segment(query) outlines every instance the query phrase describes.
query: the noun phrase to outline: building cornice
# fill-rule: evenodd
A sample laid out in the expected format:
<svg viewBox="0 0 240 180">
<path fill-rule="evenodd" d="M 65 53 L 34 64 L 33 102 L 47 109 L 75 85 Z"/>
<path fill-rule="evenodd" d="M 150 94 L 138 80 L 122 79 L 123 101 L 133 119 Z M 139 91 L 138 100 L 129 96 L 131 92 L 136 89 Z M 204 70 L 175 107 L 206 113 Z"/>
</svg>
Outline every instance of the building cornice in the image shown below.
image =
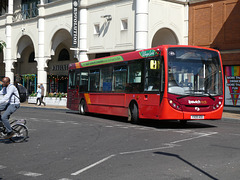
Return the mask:
<svg viewBox="0 0 240 180">
<path fill-rule="evenodd" d="M 205 2 L 210 0 L 189 0 L 189 4 L 193 4 Z"/>
<path fill-rule="evenodd" d="M 73 1 L 65 0 L 60 0 L 62 1 L 57 1 L 44 4 L 38 4 L 38 7 L 42 7 L 47 8 L 55 7 L 56 5 L 67 4 L 71 3 Z"/>
<path fill-rule="evenodd" d="M 162 0 L 165 1 L 170 2 L 178 4 L 187 5 L 188 4 L 190 0 Z"/>
<path fill-rule="evenodd" d="M 240 49 L 233 49 L 231 50 L 220 50 L 220 53 L 223 54 L 233 54 L 240 53 Z"/>
<path fill-rule="evenodd" d="M 67 10 L 63 11 L 50 14 L 43 16 L 38 16 L 38 18 L 49 18 L 57 16 L 63 16 L 61 15 L 71 14 L 72 13 L 72 9 Z"/>
</svg>

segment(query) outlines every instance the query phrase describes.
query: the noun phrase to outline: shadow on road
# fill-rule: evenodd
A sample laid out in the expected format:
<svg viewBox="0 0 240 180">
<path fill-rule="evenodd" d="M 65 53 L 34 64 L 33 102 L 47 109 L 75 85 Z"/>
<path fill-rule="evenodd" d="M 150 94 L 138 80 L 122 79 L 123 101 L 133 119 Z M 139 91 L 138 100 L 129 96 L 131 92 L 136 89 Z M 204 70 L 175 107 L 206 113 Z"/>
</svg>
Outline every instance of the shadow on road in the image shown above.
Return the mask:
<svg viewBox="0 0 240 180">
<path fill-rule="evenodd" d="M 154 152 L 155 154 L 162 155 L 166 156 L 173 157 L 182 161 L 190 166 L 195 169 L 202 173 L 208 177 L 213 180 L 218 180 L 218 179 L 214 177 L 205 171 L 196 166 L 188 161 L 184 159 L 180 156 L 176 154 L 169 153 L 163 152 Z"/>
<path fill-rule="evenodd" d="M 175 129 L 190 129 L 209 128 L 214 128 L 217 126 L 211 125 L 206 123 L 206 121 L 189 121 L 185 124 L 181 124 L 179 121 L 175 120 L 158 120 L 146 119 L 142 119 L 138 125 L 147 127 L 151 127 L 159 129 L 168 129 L 166 128 Z M 112 121 L 127 123 L 129 123 L 127 117 L 116 116 L 110 115 L 98 114 L 88 113 L 87 115 L 83 115 L 89 117 L 99 118 Z M 67 113 L 79 115 L 78 112 L 74 111 L 69 111 L 65 113 Z"/>
</svg>

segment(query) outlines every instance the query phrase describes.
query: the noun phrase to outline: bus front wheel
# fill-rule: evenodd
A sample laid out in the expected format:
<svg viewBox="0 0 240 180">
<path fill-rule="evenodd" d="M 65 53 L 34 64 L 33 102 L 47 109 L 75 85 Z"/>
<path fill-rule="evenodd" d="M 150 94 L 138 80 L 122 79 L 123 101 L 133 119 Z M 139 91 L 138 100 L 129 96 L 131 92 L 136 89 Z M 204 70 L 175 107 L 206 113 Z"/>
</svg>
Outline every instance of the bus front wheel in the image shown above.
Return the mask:
<svg viewBox="0 0 240 180">
<path fill-rule="evenodd" d="M 81 100 L 80 104 L 79 105 L 79 114 L 84 115 L 86 114 L 86 104 L 85 100 Z"/>
<path fill-rule="evenodd" d="M 130 123 L 137 124 L 140 122 L 139 117 L 139 113 L 138 108 L 136 104 L 137 103 L 132 103 L 134 104 L 131 104 L 128 110 L 128 120 L 132 122 Z"/>
</svg>

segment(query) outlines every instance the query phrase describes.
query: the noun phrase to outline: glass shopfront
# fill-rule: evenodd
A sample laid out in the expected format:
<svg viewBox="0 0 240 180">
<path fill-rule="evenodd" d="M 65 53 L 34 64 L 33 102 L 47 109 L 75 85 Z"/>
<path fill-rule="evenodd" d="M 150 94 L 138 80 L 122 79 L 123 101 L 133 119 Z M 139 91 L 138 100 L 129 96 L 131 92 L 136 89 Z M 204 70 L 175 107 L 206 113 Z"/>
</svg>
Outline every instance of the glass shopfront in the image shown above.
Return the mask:
<svg viewBox="0 0 240 180">
<path fill-rule="evenodd" d="M 48 78 L 48 87 L 49 93 L 67 93 L 67 88 L 68 76 L 60 75 L 49 75 Z"/>
<path fill-rule="evenodd" d="M 25 74 L 21 75 L 17 74 L 15 76 L 15 82 L 18 83 L 22 84 L 28 91 L 28 94 L 32 94 L 36 92 L 37 88 L 37 75 L 35 74 Z"/>
<path fill-rule="evenodd" d="M 50 68 L 48 78 L 48 92 L 51 93 L 67 93 L 67 89 L 68 75 L 68 64 L 61 64 L 57 65 L 52 65 Z"/>
</svg>

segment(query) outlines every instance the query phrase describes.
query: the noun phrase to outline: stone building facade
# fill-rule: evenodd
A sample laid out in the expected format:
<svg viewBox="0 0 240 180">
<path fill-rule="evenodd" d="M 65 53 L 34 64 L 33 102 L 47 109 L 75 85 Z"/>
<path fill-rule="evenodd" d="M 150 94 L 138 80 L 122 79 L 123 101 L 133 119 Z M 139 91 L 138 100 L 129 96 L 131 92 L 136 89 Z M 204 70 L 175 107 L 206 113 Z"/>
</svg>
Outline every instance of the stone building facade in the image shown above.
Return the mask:
<svg viewBox="0 0 240 180">
<path fill-rule="evenodd" d="M 44 83 L 47 92 L 66 92 L 67 88 L 67 67 L 69 63 L 80 61 L 86 61 L 90 59 L 131 51 L 148 48 L 163 44 L 188 44 L 188 0 L 85 0 L 74 0 L 77 2 L 78 20 L 78 47 L 72 47 L 73 26 L 72 19 L 73 1 L 67 0 L 3 0 L 7 2 L 5 7 L 1 7 L 0 22 L 0 40 L 6 41 L 6 47 L 0 55 L 0 77 L 6 76 L 10 77 L 12 81 L 20 81 L 27 87 L 30 93 L 36 89 L 36 84 Z"/>
</svg>

